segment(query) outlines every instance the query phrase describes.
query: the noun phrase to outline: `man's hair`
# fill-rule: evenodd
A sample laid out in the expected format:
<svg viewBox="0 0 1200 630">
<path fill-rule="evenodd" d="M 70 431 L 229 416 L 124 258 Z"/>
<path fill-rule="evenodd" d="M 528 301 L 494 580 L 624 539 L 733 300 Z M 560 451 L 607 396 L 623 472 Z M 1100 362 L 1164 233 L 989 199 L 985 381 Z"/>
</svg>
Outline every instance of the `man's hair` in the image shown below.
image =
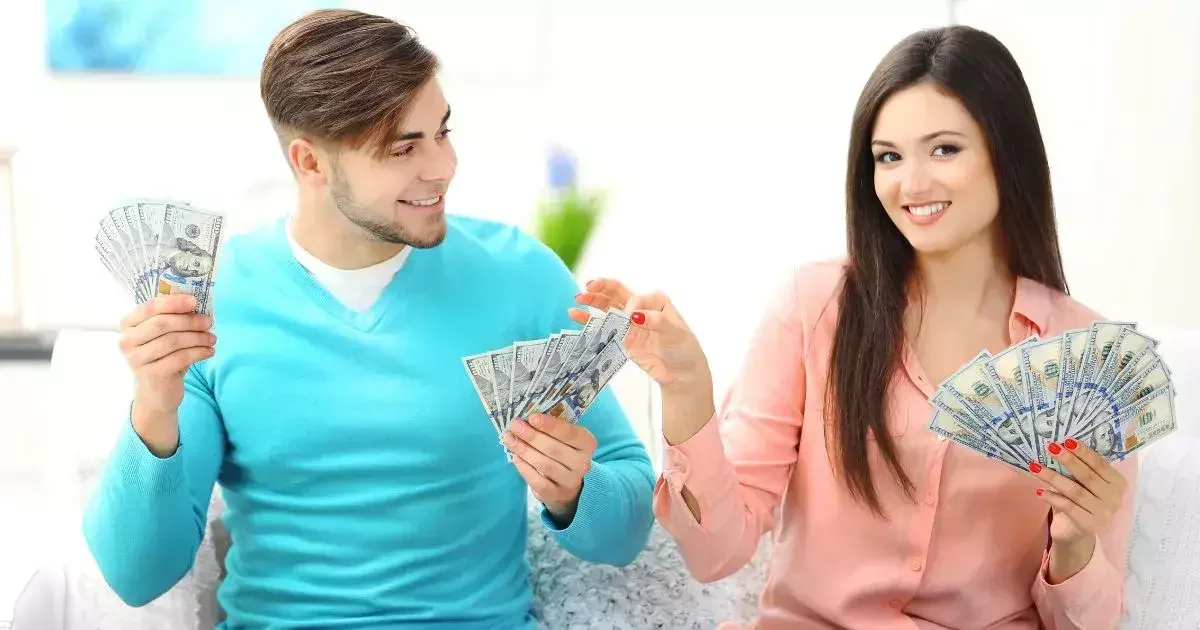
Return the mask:
<svg viewBox="0 0 1200 630">
<path fill-rule="evenodd" d="M 439 70 L 439 59 L 419 42 L 414 30 L 387 18 L 352 10 L 326 9 L 310 12 L 282 29 L 273 39 L 264 58 L 260 81 L 261 96 L 272 124 L 283 146 L 297 136 L 354 149 L 367 145 L 375 155 L 382 157 L 397 139 L 417 93 Z"/>
</svg>

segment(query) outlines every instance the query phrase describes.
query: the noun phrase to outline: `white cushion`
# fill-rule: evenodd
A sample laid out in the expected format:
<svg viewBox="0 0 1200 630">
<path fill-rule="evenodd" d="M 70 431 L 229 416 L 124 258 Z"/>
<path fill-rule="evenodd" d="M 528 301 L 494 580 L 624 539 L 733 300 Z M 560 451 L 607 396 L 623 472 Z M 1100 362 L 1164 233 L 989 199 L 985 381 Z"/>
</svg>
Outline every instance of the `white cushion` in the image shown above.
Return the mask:
<svg viewBox="0 0 1200 630">
<path fill-rule="evenodd" d="M 1141 462 L 1135 506 L 1134 522 L 1127 559 L 1126 608 L 1121 627 L 1125 630 L 1193 630 L 1200 627 L 1200 437 L 1178 433 L 1162 439 L 1146 452 Z"/>
</svg>

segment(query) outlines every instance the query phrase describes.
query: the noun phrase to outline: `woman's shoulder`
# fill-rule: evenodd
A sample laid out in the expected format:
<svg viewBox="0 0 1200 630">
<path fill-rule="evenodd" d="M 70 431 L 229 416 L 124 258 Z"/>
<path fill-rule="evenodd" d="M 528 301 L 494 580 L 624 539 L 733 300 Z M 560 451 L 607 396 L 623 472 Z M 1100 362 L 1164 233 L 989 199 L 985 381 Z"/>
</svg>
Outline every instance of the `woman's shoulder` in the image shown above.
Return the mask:
<svg viewBox="0 0 1200 630">
<path fill-rule="evenodd" d="M 1021 278 L 1017 294 L 1022 298 L 1017 307 L 1025 312 L 1020 313 L 1030 319 L 1042 329 L 1043 335 L 1055 335 L 1071 329 L 1088 328 L 1093 322 L 1107 320 L 1104 315 L 1075 297 L 1058 289 L 1027 278 Z"/>
<path fill-rule="evenodd" d="M 782 296 L 788 310 L 797 319 L 804 324 L 807 332 L 811 331 L 823 317 L 827 317 L 836 311 L 836 306 L 846 271 L 847 261 L 843 258 L 827 259 L 794 265 L 789 271 L 787 285 Z"/>
</svg>

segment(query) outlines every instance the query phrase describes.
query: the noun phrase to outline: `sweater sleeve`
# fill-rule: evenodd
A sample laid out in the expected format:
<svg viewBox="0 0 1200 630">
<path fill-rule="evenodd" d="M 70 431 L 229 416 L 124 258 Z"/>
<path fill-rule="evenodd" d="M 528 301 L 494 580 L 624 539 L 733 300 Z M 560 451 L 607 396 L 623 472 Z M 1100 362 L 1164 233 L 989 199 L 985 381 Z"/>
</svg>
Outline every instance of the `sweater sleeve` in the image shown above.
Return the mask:
<svg viewBox="0 0 1200 630">
<path fill-rule="evenodd" d="M 170 457 L 160 458 L 151 452 L 134 430 L 129 417 L 125 417 L 117 442 L 84 512 L 83 531 L 87 544 L 105 580 L 122 600 L 132 606 L 145 606 L 170 589 L 191 569 L 205 529 L 210 498 L 223 459 L 225 436 L 214 397 L 194 364 L 184 377 L 185 394 L 179 412 L 180 445 Z"/>
</svg>

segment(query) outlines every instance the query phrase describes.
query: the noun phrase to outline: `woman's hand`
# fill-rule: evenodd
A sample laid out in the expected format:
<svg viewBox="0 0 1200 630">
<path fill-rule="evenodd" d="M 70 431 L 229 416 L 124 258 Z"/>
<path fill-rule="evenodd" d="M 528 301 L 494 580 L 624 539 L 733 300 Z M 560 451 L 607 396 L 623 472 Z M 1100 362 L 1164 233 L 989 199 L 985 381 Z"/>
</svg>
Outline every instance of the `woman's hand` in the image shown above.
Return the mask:
<svg viewBox="0 0 1200 630">
<path fill-rule="evenodd" d="M 663 399 L 663 430 L 665 439 L 671 444 L 683 442 L 700 430 L 713 416 L 712 380 L 706 357 L 696 338 L 668 298 L 661 293 L 634 294 L 620 282 L 612 279 L 599 279 L 588 282 L 584 291 L 576 296 L 576 303 L 604 311 L 614 308 L 630 313 L 632 324 L 623 344 L 630 359 L 659 384 Z M 572 308 L 569 315 L 574 321 L 585 324 L 590 317 L 585 309 Z"/>
<path fill-rule="evenodd" d="M 697 340 L 668 298 L 661 293 L 635 295 L 619 281 L 608 279 L 597 279 L 587 283 L 585 291 L 576 296 L 576 302 L 603 311 L 611 307 L 628 312 L 633 325 L 626 336 L 624 344 L 630 359 L 650 375 L 664 390 L 689 386 L 696 381 L 707 379 L 709 375 L 706 358 Z M 573 320 L 583 324 L 588 321 L 589 315 L 584 309 L 574 308 L 569 313 Z"/>
<path fill-rule="evenodd" d="M 1123 475 L 1100 455 L 1073 439 L 1067 439 L 1062 446 L 1053 442 L 1048 447 L 1050 454 L 1062 463 L 1074 478 L 1069 478 L 1035 464 L 1030 464 L 1035 476 L 1045 481 L 1049 488 L 1038 488 L 1038 494 L 1054 509 L 1050 529 L 1051 543 L 1048 581 L 1053 584 L 1067 580 L 1085 567 L 1093 555 L 1098 536 L 1106 532 L 1111 525 L 1114 514 L 1120 509 L 1127 490 L 1127 482 Z"/>
</svg>

